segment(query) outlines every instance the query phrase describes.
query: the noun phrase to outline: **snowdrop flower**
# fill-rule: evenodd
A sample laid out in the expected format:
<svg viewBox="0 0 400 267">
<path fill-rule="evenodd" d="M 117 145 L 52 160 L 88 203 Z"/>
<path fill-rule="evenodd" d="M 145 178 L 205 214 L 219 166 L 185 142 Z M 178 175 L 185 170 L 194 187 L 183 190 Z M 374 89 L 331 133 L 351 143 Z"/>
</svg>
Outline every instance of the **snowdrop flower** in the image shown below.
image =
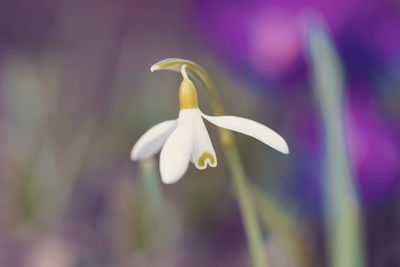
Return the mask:
<svg viewBox="0 0 400 267">
<path fill-rule="evenodd" d="M 208 133 L 203 121 L 203 118 L 220 127 L 245 134 L 253 137 L 279 151 L 285 154 L 289 153 L 288 147 L 284 139 L 278 134 L 269 128 L 259 123 L 248 119 L 232 116 L 209 116 L 202 113 L 198 107 L 197 93 L 194 84 L 189 78 L 186 72 L 186 65 L 182 65 L 181 72 L 183 79 L 179 90 L 180 110 L 178 119 L 165 121 L 158 124 L 149 129 L 136 143 L 131 152 L 131 160 L 142 160 L 152 156 L 161 150 L 160 159 L 160 168 L 161 178 L 164 183 L 169 184 L 176 182 L 183 176 L 191 162 L 200 170 L 205 169 L 208 165 L 212 167 L 217 167 L 217 157 Z"/>
</svg>

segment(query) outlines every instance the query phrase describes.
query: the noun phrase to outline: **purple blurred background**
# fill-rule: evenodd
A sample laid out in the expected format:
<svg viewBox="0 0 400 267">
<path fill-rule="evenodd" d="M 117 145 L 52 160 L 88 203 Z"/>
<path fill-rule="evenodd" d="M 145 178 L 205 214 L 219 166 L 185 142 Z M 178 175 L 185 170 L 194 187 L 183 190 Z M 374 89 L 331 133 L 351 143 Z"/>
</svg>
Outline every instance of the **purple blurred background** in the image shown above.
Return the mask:
<svg viewBox="0 0 400 267">
<path fill-rule="evenodd" d="M 287 158 L 245 137 L 236 136 L 248 178 L 269 195 L 281 208 L 299 235 L 306 252 L 291 253 L 266 230 L 266 251 L 273 266 L 307 266 L 306 261 L 318 266 L 328 266 L 324 250 L 325 238 L 323 231 L 323 141 L 320 117 L 313 95 L 310 63 L 307 54 L 306 26 L 310 19 L 322 20 L 329 31 L 343 62 L 346 82 L 343 112 L 350 162 L 364 213 L 368 266 L 400 266 L 400 2 L 394 0 L 282 1 L 175 0 L 171 1 L 17 0 L 0 2 L 0 266 L 64 267 L 71 266 L 250 266 L 241 218 L 230 188 L 227 170 L 222 159 L 217 168 L 200 172 L 191 167 L 181 182 L 170 186 L 161 185 L 163 206 L 153 215 L 138 164 L 129 160 L 130 149 L 139 136 L 156 123 L 177 116 L 179 75 L 168 73 L 149 73 L 150 66 L 159 60 L 170 57 L 186 58 L 197 62 L 208 71 L 220 94 L 227 113 L 257 120 L 279 132 L 289 143 L 291 154 Z M 215 128 L 207 126 L 220 159 L 222 155 Z M 203 93 L 199 93 L 200 106 L 207 113 L 211 113 Z"/>
</svg>

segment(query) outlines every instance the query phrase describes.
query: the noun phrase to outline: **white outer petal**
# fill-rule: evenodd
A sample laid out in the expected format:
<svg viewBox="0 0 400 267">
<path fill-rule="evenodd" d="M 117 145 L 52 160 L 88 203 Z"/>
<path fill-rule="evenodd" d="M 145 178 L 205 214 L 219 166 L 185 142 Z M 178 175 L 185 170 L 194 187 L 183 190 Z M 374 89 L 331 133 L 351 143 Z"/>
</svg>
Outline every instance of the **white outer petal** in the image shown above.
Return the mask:
<svg viewBox="0 0 400 267">
<path fill-rule="evenodd" d="M 165 141 L 175 128 L 177 124 L 176 120 L 170 120 L 159 123 L 151 128 L 143 135 L 139 139 L 136 143 L 131 151 L 131 155 L 130 156 L 132 160 L 142 160 L 148 158 L 152 156 L 160 150 Z"/>
<path fill-rule="evenodd" d="M 203 117 L 212 123 L 220 127 L 224 128 L 244 134 L 251 136 L 260 141 L 285 154 L 289 154 L 289 149 L 287 144 L 281 136 L 271 129 L 257 122 L 244 118 L 233 116 L 209 116 L 201 113 Z"/>
<path fill-rule="evenodd" d="M 176 182 L 184 175 L 188 167 L 193 146 L 193 118 L 194 114 L 192 109 L 188 109 L 180 111 L 176 129 L 172 133 L 168 138 L 161 151 L 160 160 L 160 168 L 161 178 L 164 183 L 169 184 Z"/>
<path fill-rule="evenodd" d="M 196 168 L 201 170 L 206 168 L 208 163 L 212 167 L 217 167 L 217 158 L 213 146 L 206 128 L 203 121 L 200 110 L 196 109 L 197 113 L 193 119 L 194 134 L 193 145 L 192 157 L 191 161 L 195 164 Z M 198 161 L 201 156 L 204 152 L 209 152 L 214 158 L 214 164 L 208 157 L 205 161 L 205 166 L 200 166 Z"/>
</svg>

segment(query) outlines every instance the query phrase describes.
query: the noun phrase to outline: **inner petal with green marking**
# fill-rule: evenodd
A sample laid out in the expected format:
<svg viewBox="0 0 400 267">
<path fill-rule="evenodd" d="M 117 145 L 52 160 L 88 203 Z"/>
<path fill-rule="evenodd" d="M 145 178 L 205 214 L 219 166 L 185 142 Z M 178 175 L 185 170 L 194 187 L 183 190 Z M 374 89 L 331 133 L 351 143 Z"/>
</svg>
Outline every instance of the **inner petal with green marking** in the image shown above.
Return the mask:
<svg viewBox="0 0 400 267">
<path fill-rule="evenodd" d="M 205 151 L 207 152 L 203 152 L 201 156 L 199 157 L 198 161 L 198 165 L 201 167 L 205 167 L 206 165 L 206 159 L 210 159 L 209 160 L 212 166 L 213 165 L 215 164 L 215 159 L 213 155 L 209 152 Z"/>
</svg>

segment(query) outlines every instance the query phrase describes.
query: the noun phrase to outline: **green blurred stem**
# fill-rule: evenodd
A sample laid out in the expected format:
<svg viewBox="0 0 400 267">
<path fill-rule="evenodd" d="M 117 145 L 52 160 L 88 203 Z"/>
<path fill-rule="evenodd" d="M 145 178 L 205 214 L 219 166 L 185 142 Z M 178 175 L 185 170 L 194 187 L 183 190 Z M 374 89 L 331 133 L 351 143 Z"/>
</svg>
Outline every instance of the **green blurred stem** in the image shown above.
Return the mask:
<svg viewBox="0 0 400 267">
<path fill-rule="evenodd" d="M 312 25 L 308 30 L 310 59 L 312 64 L 315 97 L 319 106 L 324 127 L 326 146 L 326 176 L 324 181 L 326 201 L 325 217 L 328 240 L 328 255 L 331 267 L 360 267 L 365 266 L 364 252 L 363 221 L 359 198 L 350 166 L 345 135 L 345 130 L 343 110 L 343 102 L 345 83 L 345 79 L 342 64 L 334 44 L 325 29 L 319 25 Z"/>
<path fill-rule="evenodd" d="M 287 212 L 284 208 L 280 207 L 276 200 L 263 192 L 258 188 L 252 185 L 252 194 L 254 197 L 257 209 L 261 222 L 271 235 L 275 239 L 282 245 L 285 250 L 293 259 L 299 267 L 312 267 L 316 266 L 315 260 L 312 255 L 312 250 L 306 240 L 305 236 L 299 229 L 299 219 L 294 215 Z"/>
<path fill-rule="evenodd" d="M 249 186 L 245 178 L 245 174 L 243 168 L 233 136 L 231 132 L 225 129 L 220 128 L 220 137 L 224 150 L 224 152 L 229 170 L 235 190 L 244 224 L 246 235 L 254 267 L 263 267 L 267 266 L 267 259 L 261 231 L 258 221 L 254 202 L 251 196 Z M 186 64 L 190 74 L 206 88 L 212 105 L 214 115 L 220 116 L 224 114 L 223 109 L 217 93 L 208 75 L 203 68 L 191 61 L 173 58 L 169 59 L 163 60 L 153 65 L 151 69 L 153 71 L 163 69 L 173 70 L 179 72 L 182 65 Z"/>
<path fill-rule="evenodd" d="M 149 207 L 152 212 L 156 212 L 160 210 L 163 197 L 158 175 L 157 170 L 156 172 L 155 162 L 154 158 L 150 158 L 140 162 L 140 169 L 142 184 L 145 190 L 146 194 L 146 199 L 149 203 Z"/>
<path fill-rule="evenodd" d="M 258 267 L 267 266 L 266 255 L 262 235 L 258 221 L 254 202 L 249 190 L 249 186 L 245 178 L 245 174 L 243 168 L 237 149 L 235 142 L 232 137 L 230 142 L 224 144 L 224 150 L 227 163 L 235 189 L 238 200 L 239 206 L 243 219 L 245 227 L 250 250 L 254 266 Z"/>
</svg>

